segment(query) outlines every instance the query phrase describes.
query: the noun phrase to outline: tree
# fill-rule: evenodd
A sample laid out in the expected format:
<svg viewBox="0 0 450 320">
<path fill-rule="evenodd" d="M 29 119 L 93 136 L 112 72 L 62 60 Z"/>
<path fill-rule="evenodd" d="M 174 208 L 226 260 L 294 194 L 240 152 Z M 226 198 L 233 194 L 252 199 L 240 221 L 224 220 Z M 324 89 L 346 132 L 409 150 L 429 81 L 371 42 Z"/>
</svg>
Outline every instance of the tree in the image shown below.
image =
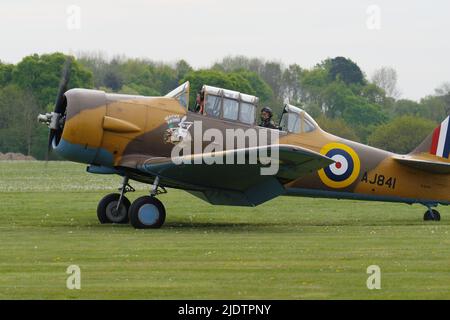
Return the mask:
<svg viewBox="0 0 450 320">
<path fill-rule="evenodd" d="M 366 142 L 369 135 L 374 129 L 376 127 L 380 125 L 386 121 L 387 117 L 379 105 L 369 103 L 360 97 L 356 96 L 349 96 L 346 101 L 347 105 L 344 111 L 342 116 L 346 123 L 350 124 L 357 134 L 362 142 Z"/>
<path fill-rule="evenodd" d="M 364 81 L 364 76 L 361 70 L 358 65 L 351 60 L 343 57 L 336 57 L 327 61 L 327 59 L 324 63 L 324 67 L 329 68 L 329 80 L 334 81 L 339 79 L 348 84 L 364 84 L 365 80 Z"/>
<path fill-rule="evenodd" d="M 53 104 L 55 100 L 59 86 L 62 70 L 66 60 L 67 56 L 61 53 L 39 55 L 35 54 L 24 58 L 15 67 L 12 74 L 12 82 L 25 91 L 33 95 L 42 111 L 48 104 Z M 92 73 L 83 67 L 75 60 L 74 60 L 71 66 L 71 75 L 69 88 L 78 87 L 83 87 L 88 88 L 92 87 Z"/>
<path fill-rule="evenodd" d="M 185 75 L 192 71 L 193 71 L 193 69 L 186 61 L 182 59 L 177 62 L 175 68 L 178 82 L 185 77 Z"/>
<path fill-rule="evenodd" d="M 82 52 L 77 55 L 77 61 L 85 68 L 91 71 L 93 75 L 92 79 L 94 88 L 98 88 L 104 85 L 103 81 L 106 72 L 108 68 L 108 64 L 105 54 L 101 52 Z"/>
<path fill-rule="evenodd" d="M 308 70 L 303 70 L 300 83 L 301 84 L 302 98 L 302 102 L 308 107 L 313 104 L 315 105 L 315 109 L 319 109 L 323 112 L 325 112 L 324 99 L 324 91 L 328 83 L 328 71 L 324 68 L 320 66 L 317 66 L 312 69 Z"/>
<path fill-rule="evenodd" d="M 399 116 L 408 115 L 421 116 L 425 116 L 426 110 L 422 105 L 417 102 L 411 100 L 405 99 L 400 99 L 402 100 L 398 100 L 394 103 L 392 112 L 395 117 Z"/>
<path fill-rule="evenodd" d="M 274 94 L 274 98 L 278 101 L 283 101 L 282 76 L 283 74 L 281 64 L 274 62 L 266 62 L 262 71 L 261 76 L 266 83 L 271 87 Z"/>
<path fill-rule="evenodd" d="M 184 60 L 180 60 L 174 65 L 162 63 L 158 63 L 148 59 L 143 59 L 127 58 L 123 56 L 117 56 L 108 62 L 102 55 L 82 54 L 80 60 L 83 65 L 94 70 L 95 88 L 106 88 L 107 91 L 154 96 L 163 95 L 175 88 L 183 77 L 192 70 L 191 66 Z"/>
<path fill-rule="evenodd" d="M 31 155 L 33 146 L 37 136 L 36 134 L 38 126 L 36 119 L 39 109 L 34 97 L 28 92 L 21 89 L 15 85 L 8 85 L 0 90 L 0 151 L 8 151 L 19 152 L 27 155 Z"/>
<path fill-rule="evenodd" d="M 362 97 L 366 98 L 368 102 L 375 104 L 381 105 L 386 107 L 391 104 L 389 100 L 393 100 L 388 98 L 387 98 L 384 90 L 376 85 L 377 84 L 369 83 L 361 88 L 360 87 L 360 92 L 359 92 Z"/>
<path fill-rule="evenodd" d="M 396 99 L 401 95 L 397 87 L 397 82 L 398 78 L 397 73 L 395 69 L 391 67 L 381 67 L 375 71 L 371 78 L 372 82 L 385 91 L 387 96 Z"/>
<path fill-rule="evenodd" d="M 248 70 L 256 73 L 261 76 L 265 66 L 265 61 L 261 59 L 257 58 L 249 58 L 245 56 L 239 55 L 235 56 L 227 56 L 222 59 L 222 61 L 215 63 L 212 67 L 212 69 L 221 71 L 226 72 L 233 72 L 239 70 Z"/>
<path fill-rule="evenodd" d="M 270 86 L 259 76 L 254 72 L 242 70 L 240 71 L 234 72 L 234 74 L 237 74 L 243 77 L 247 81 L 249 82 L 251 88 L 250 89 L 255 95 L 259 97 L 261 104 L 265 104 L 270 103 L 273 99 L 274 94 Z M 247 91 L 242 93 L 248 93 Z"/>
<path fill-rule="evenodd" d="M 0 62 L 0 88 L 5 86 L 9 84 L 12 80 L 12 74 L 14 67 L 14 65 L 8 64 L 4 64 Z"/>
<path fill-rule="evenodd" d="M 431 120 L 436 122 L 440 122 L 444 119 L 449 115 L 449 110 L 447 109 L 447 105 L 445 99 L 441 96 L 434 96 L 430 95 L 425 97 L 420 100 L 420 104 L 424 112 L 423 117 Z"/>
<path fill-rule="evenodd" d="M 353 129 L 343 120 L 339 118 L 332 119 L 323 115 L 316 118 L 316 120 L 321 128 L 326 131 L 337 136 L 354 141 L 361 141 L 357 135 Z"/>
<path fill-rule="evenodd" d="M 408 115 L 396 118 L 391 121 L 376 128 L 368 139 L 368 143 L 373 146 L 397 153 L 405 154 L 415 149 L 432 131 L 436 127 L 436 123 L 427 119 L 426 119 Z"/>
<path fill-rule="evenodd" d="M 158 86 L 156 89 L 160 92 L 161 96 L 166 94 L 178 86 L 179 79 L 176 70 L 171 67 L 167 65 L 162 64 L 155 67 L 154 70 L 154 78 L 158 80 Z"/>
<path fill-rule="evenodd" d="M 440 97 L 444 103 L 445 107 L 445 111 L 447 115 L 450 114 L 450 82 L 445 82 L 447 83 L 444 83 L 439 87 L 435 89 L 436 95 Z"/>
<path fill-rule="evenodd" d="M 104 77 L 103 82 L 105 86 L 110 88 L 114 91 L 118 91 L 122 86 L 123 85 L 123 81 L 120 74 L 111 70 L 107 72 L 106 73 Z"/>
<path fill-rule="evenodd" d="M 301 83 L 302 81 L 303 70 L 300 66 L 296 64 L 292 64 L 285 70 L 284 70 L 282 78 L 283 96 L 293 103 L 303 100 Z"/>
<path fill-rule="evenodd" d="M 111 63 L 106 65 L 106 70 L 112 69 L 113 70 L 117 69 L 117 73 L 121 75 L 122 86 L 132 88 L 139 94 L 153 96 L 158 95 L 162 95 L 161 88 L 161 79 L 158 79 L 155 73 L 155 66 L 153 62 L 141 59 L 125 59 L 127 60 L 120 61 L 116 67 Z M 122 89 L 118 90 L 122 92 Z"/>
<path fill-rule="evenodd" d="M 233 90 L 252 95 L 257 95 L 259 93 L 266 97 L 270 95 L 271 92 L 261 79 L 258 79 L 257 75 L 249 72 L 237 72 L 227 73 L 216 70 L 199 70 L 188 73 L 180 82 L 190 81 L 191 87 L 190 102 L 195 101 L 196 93 L 199 92 L 204 84 L 215 86 L 226 89 Z M 256 86 L 252 87 L 252 82 Z"/>
<path fill-rule="evenodd" d="M 322 89 L 321 95 L 323 99 L 323 109 L 328 117 L 332 118 L 342 116 L 344 111 L 349 105 L 349 97 L 353 96 L 352 90 L 346 86 L 344 82 L 340 81 L 335 81 L 330 84 L 326 86 Z"/>
</svg>

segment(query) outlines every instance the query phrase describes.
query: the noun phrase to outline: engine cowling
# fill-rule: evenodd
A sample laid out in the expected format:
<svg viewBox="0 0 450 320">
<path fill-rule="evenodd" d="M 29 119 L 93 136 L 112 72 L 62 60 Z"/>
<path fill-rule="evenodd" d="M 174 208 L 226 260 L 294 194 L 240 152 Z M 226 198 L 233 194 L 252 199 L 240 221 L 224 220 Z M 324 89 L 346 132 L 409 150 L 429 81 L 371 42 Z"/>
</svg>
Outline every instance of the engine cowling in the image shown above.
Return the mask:
<svg viewBox="0 0 450 320">
<path fill-rule="evenodd" d="M 101 148 L 103 133 L 103 120 L 106 114 L 107 108 L 107 102 L 106 95 L 103 91 L 82 89 L 71 89 L 65 93 L 64 109 L 64 113 L 61 119 L 62 124 L 54 136 L 52 142 L 52 149 L 58 154 L 68 160 L 84 163 L 111 166 L 113 163 L 113 155 Z"/>
</svg>

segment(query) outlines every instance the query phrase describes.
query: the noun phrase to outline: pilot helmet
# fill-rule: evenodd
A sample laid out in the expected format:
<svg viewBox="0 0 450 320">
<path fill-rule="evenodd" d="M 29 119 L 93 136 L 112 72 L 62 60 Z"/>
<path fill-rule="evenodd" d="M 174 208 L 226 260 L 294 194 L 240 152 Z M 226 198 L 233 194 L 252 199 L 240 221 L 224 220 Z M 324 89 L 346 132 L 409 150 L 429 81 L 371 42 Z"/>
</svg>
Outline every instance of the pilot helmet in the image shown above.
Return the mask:
<svg viewBox="0 0 450 320">
<path fill-rule="evenodd" d="M 261 113 L 263 112 L 267 112 L 269 114 L 269 118 L 272 118 L 273 114 L 272 109 L 269 107 L 264 107 L 261 109 Z"/>
</svg>

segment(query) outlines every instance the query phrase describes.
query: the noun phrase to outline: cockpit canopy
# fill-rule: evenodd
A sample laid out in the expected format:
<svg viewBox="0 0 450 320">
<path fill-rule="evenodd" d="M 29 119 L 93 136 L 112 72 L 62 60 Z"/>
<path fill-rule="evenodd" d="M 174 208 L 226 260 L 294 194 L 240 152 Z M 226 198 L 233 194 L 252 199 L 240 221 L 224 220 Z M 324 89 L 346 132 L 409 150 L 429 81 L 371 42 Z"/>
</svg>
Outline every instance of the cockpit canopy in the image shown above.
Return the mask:
<svg viewBox="0 0 450 320">
<path fill-rule="evenodd" d="M 204 95 L 204 105 L 203 114 L 208 116 L 230 121 L 240 122 L 249 125 L 254 125 L 256 121 L 256 112 L 259 101 L 258 97 L 231 90 L 205 85 L 201 88 Z M 287 103 L 284 107 L 279 126 L 280 130 L 292 133 L 304 133 L 314 131 L 318 126 L 314 119 L 303 110 Z M 177 99 L 182 106 L 188 109 L 189 105 L 189 97 L 190 85 L 188 81 L 181 85 L 167 94 L 166 97 L 171 97 Z"/>
<path fill-rule="evenodd" d="M 204 107 L 203 114 L 209 116 L 226 120 L 239 122 L 250 125 L 254 125 L 256 120 L 256 111 L 259 100 L 258 97 L 231 90 L 205 85 L 201 88 L 204 95 Z M 190 86 L 189 82 L 186 82 L 181 85 L 167 94 L 166 97 L 176 98 L 183 107 L 188 108 L 189 102 L 189 96 Z"/>
<path fill-rule="evenodd" d="M 256 110 L 259 99 L 255 96 L 245 94 L 235 91 L 204 85 L 202 89 L 204 93 L 205 101 L 204 114 L 214 117 L 232 121 L 236 121 L 251 125 L 255 124 L 256 114 Z"/>
<path fill-rule="evenodd" d="M 281 130 L 293 133 L 302 133 L 309 132 L 313 131 L 318 128 L 318 125 L 312 117 L 302 109 L 288 104 L 287 103 L 284 107 L 282 115 L 280 122 L 280 126 Z"/>
<path fill-rule="evenodd" d="M 169 97 L 177 99 L 182 106 L 188 109 L 189 101 L 190 84 L 189 81 L 188 81 L 181 85 L 170 92 L 166 94 L 166 97 Z"/>
</svg>

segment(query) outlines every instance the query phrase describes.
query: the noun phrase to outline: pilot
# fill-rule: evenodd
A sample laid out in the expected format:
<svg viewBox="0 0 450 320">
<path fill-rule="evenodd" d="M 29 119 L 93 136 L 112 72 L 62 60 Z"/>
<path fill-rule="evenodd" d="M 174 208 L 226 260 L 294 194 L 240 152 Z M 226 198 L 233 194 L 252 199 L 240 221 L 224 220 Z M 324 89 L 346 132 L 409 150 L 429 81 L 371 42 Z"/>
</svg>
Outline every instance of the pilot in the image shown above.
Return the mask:
<svg viewBox="0 0 450 320">
<path fill-rule="evenodd" d="M 203 91 L 199 91 L 197 94 L 196 100 L 196 104 L 195 111 L 197 113 L 203 114 L 204 110 L 204 93 Z"/>
<path fill-rule="evenodd" d="M 278 128 L 275 124 L 272 119 L 273 113 L 270 107 L 263 107 L 261 111 L 261 121 L 259 125 L 259 126 L 272 129 L 278 129 Z"/>
</svg>

